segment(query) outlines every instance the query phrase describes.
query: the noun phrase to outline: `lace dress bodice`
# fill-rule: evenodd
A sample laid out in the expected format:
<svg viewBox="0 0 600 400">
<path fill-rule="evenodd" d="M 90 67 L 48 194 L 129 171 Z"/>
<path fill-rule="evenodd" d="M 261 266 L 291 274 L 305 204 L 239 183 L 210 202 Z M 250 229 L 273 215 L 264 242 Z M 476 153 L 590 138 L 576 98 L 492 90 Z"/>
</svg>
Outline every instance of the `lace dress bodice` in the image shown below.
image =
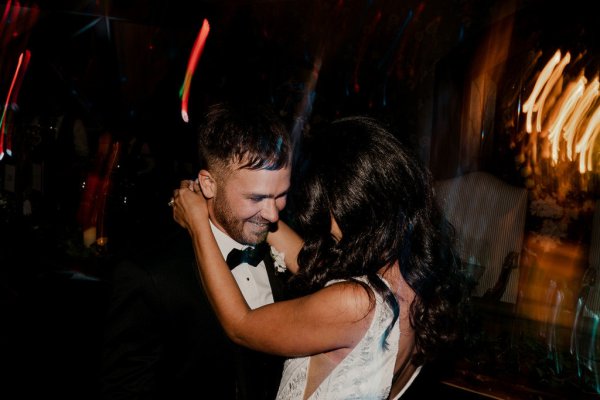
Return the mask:
<svg viewBox="0 0 600 400">
<path fill-rule="evenodd" d="M 386 399 L 390 391 L 398 348 L 400 330 L 398 326 L 399 320 L 395 321 L 394 325 L 386 340 L 387 346 L 383 345 L 386 330 L 393 320 L 394 315 L 391 307 L 383 299 L 378 292 L 374 290 L 376 303 L 372 322 L 364 336 L 356 346 L 332 371 L 308 399 L 312 400 L 351 399 Z M 286 360 L 281 382 L 277 396 L 278 400 L 290 400 L 303 399 L 307 380 L 310 357 L 299 357 Z M 366 279 L 361 280 L 368 284 Z"/>
</svg>

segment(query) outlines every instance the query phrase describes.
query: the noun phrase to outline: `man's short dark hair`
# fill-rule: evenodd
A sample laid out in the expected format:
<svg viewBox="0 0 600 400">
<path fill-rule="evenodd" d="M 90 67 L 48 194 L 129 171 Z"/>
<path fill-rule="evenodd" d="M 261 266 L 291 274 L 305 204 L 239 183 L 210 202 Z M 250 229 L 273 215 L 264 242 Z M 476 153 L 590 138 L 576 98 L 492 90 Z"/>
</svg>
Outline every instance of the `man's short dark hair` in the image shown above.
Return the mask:
<svg viewBox="0 0 600 400">
<path fill-rule="evenodd" d="M 238 163 L 240 168 L 277 170 L 290 165 L 292 149 L 288 130 L 282 120 L 269 104 L 242 104 L 222 102 L 212 105 L 206 113 L 204 123 L 198 131 L 198 145 L 201 167 L 209 169 L 223 168 L 233 163 Z"/>
</svg>

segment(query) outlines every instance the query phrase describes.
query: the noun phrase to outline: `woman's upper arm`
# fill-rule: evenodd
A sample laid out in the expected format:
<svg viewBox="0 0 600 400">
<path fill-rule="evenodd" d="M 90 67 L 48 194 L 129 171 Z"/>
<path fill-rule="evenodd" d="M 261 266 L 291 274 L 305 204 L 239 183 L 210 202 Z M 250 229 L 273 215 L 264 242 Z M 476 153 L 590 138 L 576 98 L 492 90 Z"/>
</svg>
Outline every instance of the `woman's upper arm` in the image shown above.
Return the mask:
<svg viewBox="0 0 600 400">
<path fill-rule="evenodd" d="M 240 344 L 257 350 L 289 357 L 310 355 L 342 348 L 352 348 L 364 335 L 372 318 L 369 296 L 363 287 L 355 283 L 341 282 L 324 288 L 313 294 L 287 301 L 277 302 L 251 311 L 239 322 L 241 325 L 235 340 Z"/>
</svg>

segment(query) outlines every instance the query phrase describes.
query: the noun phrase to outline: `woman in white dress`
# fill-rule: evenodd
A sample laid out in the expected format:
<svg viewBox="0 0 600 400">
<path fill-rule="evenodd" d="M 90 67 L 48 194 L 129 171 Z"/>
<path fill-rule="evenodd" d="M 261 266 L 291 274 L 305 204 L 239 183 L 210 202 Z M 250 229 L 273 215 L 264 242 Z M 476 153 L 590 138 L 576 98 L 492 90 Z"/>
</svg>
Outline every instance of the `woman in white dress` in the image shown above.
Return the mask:
<svg viewBox="0 0 600 400">
<path fill-rule="evenodd" d="M 466 290 L 451 244 L 452 227 L 444 220 L 435 204 L 430 174 L 381 123 L 367 117 L 350 117 L 333 122 L 325 131 L 314 135 L 307 152 L 307 159 L 299 173 L 296 208 L 299 235 L 281 220 L 267 238 L 270 245 L 284 256 L 286 267 L 295 274 L 290 286 L 296 295 L 291 299 L 251 310 L 245 302 L 217 246 L 208 221 L 208 212 L 203 195 L 207 181 L 185 181 L 174 195 L 174 219 L 189 231 L 194 245 L 201 282 L 225 331 L 235 343 L 257 350 L 287 357 L 277 399 L 384 399 L 400 397 L 419 372 L 422 365 L 435 356 L 439 348 L 453 343 L 460 335 Z M 275 201 L 281 202 L 286 193 L 269 193 L 267 187 L 262 195 L 248 194 L 264 204 L 263 210 L 241 228 L 252 229 L 266 220 L 259 214 L 276 212 Z"/>
</svg>

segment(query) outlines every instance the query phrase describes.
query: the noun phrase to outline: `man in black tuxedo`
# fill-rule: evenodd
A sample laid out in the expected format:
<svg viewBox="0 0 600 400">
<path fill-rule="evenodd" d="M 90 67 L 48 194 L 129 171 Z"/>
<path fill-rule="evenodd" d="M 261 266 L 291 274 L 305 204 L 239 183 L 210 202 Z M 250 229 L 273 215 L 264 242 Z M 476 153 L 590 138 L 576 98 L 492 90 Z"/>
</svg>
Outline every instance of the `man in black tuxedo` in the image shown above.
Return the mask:
<svg viewBox="0 0 600 400">
<path fill-rule="evenodd" d="M 145 255 L 119 264 L 115 269 L 112 298 L 105 332 L 103 376 L 103 398 L 110 399 L 274 399 L 281 376 L 283 359 L 236 346 L 225 336 L 204 295 L 198 276 L 191 242 L 185 230 L 178 230 L 166 241 L 163 249 L 145 249 Z M 278 221 L 280 213 L 285 206 L 290 183 L 292 149 L 287 129 L 271 108 L 220 103 L 211 107 L 199 132 L 198 143 L 202 165 L 198 177 L 211 187 L 206 193 L 213 230 L 218 243 L 249 306 L 255 308 L 284 298 L 284 284 L 287 274 L 280 258 L 274 261 L 274 252 L 265 242 L 269 227 Z"/>
</svg>

